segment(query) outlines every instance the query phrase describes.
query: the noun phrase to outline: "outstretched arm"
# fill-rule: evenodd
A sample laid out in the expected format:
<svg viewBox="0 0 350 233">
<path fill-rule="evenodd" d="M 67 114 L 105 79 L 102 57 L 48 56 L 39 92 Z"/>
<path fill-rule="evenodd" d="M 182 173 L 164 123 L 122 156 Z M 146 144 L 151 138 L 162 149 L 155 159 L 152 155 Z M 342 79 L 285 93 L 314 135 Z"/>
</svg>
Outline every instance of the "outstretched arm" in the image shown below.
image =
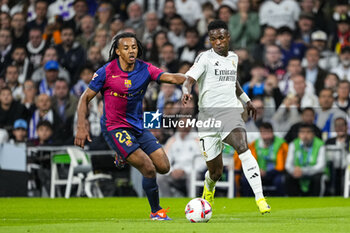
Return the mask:
<svg viewBox="0 0 350 233">
<path fill-rule="evenodd" d="M 91 89 L 87 88 L 82 95 L 79 100 L 79 102 L 77 108 L 78 119 L 77 122 L 77 131 L 74 143 L 77 146 L 84 148 L 85 141 L 86 139 L 90 142 L 92 141 L 90 137 L 89 132 L 86 126 L 86 120 L 89 102 L 95 97 L 97 93 Z"/>
<path fill-rule="evenodd" d="M 174 84 L 183 84 L 187 78 L 187 76 L 183 74 L 179 73 L 172 73 L 164 72 L 160 77 L 160 81 L 162 82 Z"/>
<path fill-rule="evenodd" d="M 238 81 L 236 81 L 236 93 L 237 97 L 238 97 L 245 103 L 247 108 L 248 116 L 250 115 L 255 121 L 256 119 L 256 110 L 250 99 L 247 95 L 243 90 L 240 85 Z"/>
<path fill-rule="evenodd" d="M 192 87 L 195 83 L 196 81 L 195 79 L 189 76 L 188 77 L 183 84 L 182 89 L 183 93 L 182 100 L 183 105 L 186 105 L 187 103 L 187 101 L 191 100 L 192 97 L 191 93 Z"/>
</svg>

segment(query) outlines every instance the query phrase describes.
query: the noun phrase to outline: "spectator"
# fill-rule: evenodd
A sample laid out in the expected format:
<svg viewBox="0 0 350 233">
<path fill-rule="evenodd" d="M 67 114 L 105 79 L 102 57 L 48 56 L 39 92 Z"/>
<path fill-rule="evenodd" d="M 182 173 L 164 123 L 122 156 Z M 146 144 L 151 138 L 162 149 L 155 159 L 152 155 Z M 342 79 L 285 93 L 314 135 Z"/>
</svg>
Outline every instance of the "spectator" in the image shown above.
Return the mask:
<svg viewBox="0 0 350 233">
<path fill-rule="evenodd" d="M 161 50 L 160 57 L 160 62 L 161 68 L 168 71 L 169 72 L 177 72 L 179 67 L 179 62 L 176 58 L 176 53 L 174 49 L 174 46 L 170 43 L 165 43 L 162 48 Z"/>
<path fill-rule="evenodd" d="M 233 7 L 232 9 L 231 4 L 227 4 L 227 2 L 225 2 L 221 4 L 217 11 L 217 17 L 218 19 L 223 21 L 227 24 L 229 24 L 230 18 L 232 17 L 233 13 Z"/>
<path fill-rule="evenodd" d="M 93 77 L 94 71 L 90 66 L 84 66 L 80 72 L 79 78 L 80 77 L 79 81 L 74 85 L 71 91 L 76 97 L 80 97 L 81 95 L 86 89 L 92 78 Z"/>
<path fill-rule="evenodd" d="M 334 125 L 334 119 L 338 117 L 346 117 L 346 114 L 338 108 L 337 109 L 334 105 L 334 100 L 333 93 L 331 89 L 323 89 L 320 93 L 319 98 L 319 102 L 320 108 L 317 109 L 315 119 L 315 124 L 321 129 L 322 133 L 322 139 L 325 140 L 336 135 L 333 133 L 335 132 Z"/>
<path fill-rule="evenodd" d="M 44 70 L 45 68 L 45 78 L 42 80 L 41 81 L 39 85 L 39 93 L 42 94 L 46 94 L 49 96 L 53 96 L 54 87 L 55 83 L 58 78 L 58 74 L 59 66 L 57 62 L 52 60 L 53 61 L 48 61 L 45 65 Z"/>
<path fill-rule="evenodd" d="M 164 44 L 168 42 L 167 32 L 162 30 L 156 32 L 154 36 L 153 36 L 151 49 L 148 54 L 148 60 L 153 63 L 152 64 L 160 66 L 161 51 Z"/>
<path fill-rule="evenodd" d="M 176 14 L 176 10 L 174 0 L 165 0 L 163 11 L 163 15 L 160 21 L 160 25 L 165 28 L 170 28 L 170 22 L 171 18 L 175 16 Z"/>
<path fill-rule="evenodd" d="M 127 11 L 128 7 L 128 5 L 134 0 L 114 0 L 110 1 L 113 7 L 115 14 L 117 14 L 124 19 L 127 19 L 128 17 Z M 95 14 L 95 12 L 92 12 L 91 15 Z"/>
<path fill-rule="evenodd" d="M 285 26 L 286 26 L 294 30 L 295 28 L 295 22 L 298 20 L 300 12 L 300 8 L 297 2 L 290 0 L 273 0 L 271 1 L 267 1 L 262 4 L 259 11 L 260 25 L 266 25 L 271 26 L 275 28 L 279 28 Z"/>
<path fill-rule="evenodd" d="M 79 43 L 74 41 L 74 32 L 72 28 L 63 26 L 61 29 L 61 34 L 62 44 L 58 45 L 57 48 L 58 60 L 61 65 L 67 69 L 70 74 L 71 79 L 69 84 L 74 85 L 76 82 L 79 69 L 82 67 L 86 60 L 86 54 L 84 50 L 79 44 Z"/>
<path fill-rule="evenodd" d="M 309 107 L 313 107 L 315 108 L 319 106 L 318 99 L 316 95 L 312 92 L 307 90 L 307 86 L 306 81 L 304 76 L 300 74 L 301 75 L 295 75 L 292 80 L 293 82 L 293 86 L 295 93 L 295 94 L 298 98 L 300 102 L 300 107 L 302 108 Z"/>
<path fill-rule="evenodd" d="M 191 127 L 178 127 L 176 133 L 172 137 L 168 139 L 164 147 L 169 159 L 171 166 L 171 171 L 167 174 L 158 176 L 158 180 L 160 195 L 164 197 L 169 197 L 176 196 L 176 192 L 180 196 L 187 196 L 189 190 L 191 170 L 192 168 L 192 161 L 194 157 L 201 154 L 198 144 L 198 140 L 197 136 L 195 132 L 191 132 Z M 186 122 L 187 118 L 181 118 L 181 120 Z"/>
<path fill-rule="evenodd" d="M 251 79 L 250 81 L 245 83 L 242 87 L 245 93 L 247 93 L 250 98 L 252 98 L 259 95 L 263 95 L 264 93 L 264 81 L 268 74 L 266 70 L 262 64 L 258 63 L 257 63 L 253 65 L 251 69 Z"/>
<path fill-rule="evenodd" d="M 103 28 L 99 28 L 95 30 L 94 41 L 94 46 L 97 46 L 101 52 L 101 54 L 104 60 L 108 60 L 109 55 L 110 43 L 109 39 L 110 41 L 109 35 L 107 29 Z"/>
<path fill-rule="evenodd" d="M 289 144 L 288 153 L 286 164 L 287 175 L 286 176 L 286 190 L 288 196 L 321 196 L 321 179 L 326 165 L 325 150 L 323 141 L 315 136 L 311 125 L 307 124 L 304 124 L 299 127 L 298 137 Z"/>
<path fill-rule="evenodd" d="M 53 47 L 48 47 L 45 51 L 43 56 L 42 59 L 40 67 L 36 69 L 32 75 L 31 80 L 32 80 L 37 83 L 38 83 L 45 78 L 45 71 L 44 67 L 47 62 L 52 60 L 57 62 L 58 57 L 57 56 L 57 52 L 55 48 Z M 58 76 L 63 78 L 67 80 L 68 81 L 70 81 L 70 77 L 68 72 L 63 67 L 59 65 L 58 70 Z"/>
<path fill-rule="evenodd" d="M 314 28 L 314 16 L 312 13 L 308 13 L 302 12 L 299 17 L 299 19 L 297 23 L 297 29 L 295 34 L 293 37 L 295 42 L 296 41 L 298 43 L 302 43 L 306 46 L 309 46 L 311 43 L 311 33 L 313 32 Z"/>
<path fill-rule="evenodd" d="M 320 54 L 320 58 L 318 63 L 319 67 L 323 69 L 328 71 L 338 65 L 338 61 L 339 59 L 337 54 L 331 51 L 327 48 L 327 34 L 324 32 L 319 30 L 314 32 L 311 35 L 311 46 L 317 48 Z M 303 62 L 303 67 L 307 66 L 307 61 L 304 57 Z"/>
<path fill-rule="evenodd" d="M 26 24 L 25 17 L 22 13 L 18 12 L 19 13 L 15 13 L 12 17 L 11 23 L 12 33 L 12 44 L 13 46 L 17 46 L 20 45 L 25 46 L 28 41 L 28 33 L 26 29 Z"/>
<path fill-rule="evenodd" d="M 320 3 L 321 4 L 317 4 L 317 1 L 313 0 L 301 0 L 300 3 L 301 11 L 304 13 L 312 15 L 314 19 L 314 28 L 320 30 L 327 31 L 328 33 L 328 25 L 327 18 L 324 13 L 322 8 L 324 4 Z"/>
<path fill-rule="evenodd" d="M 181 47 L 185 45 L 186 43 L 185 34 L 184 36 L 185 29 L 185 25 L 183 19 L 178 15 L 174 15 L 170 20 L 170 24 L 169 28 L 168 35 L 169 42 L 173 44 L 176 52 L 180 47 Z"/>
<path fill-rule="evenodd" d="M 280 48 L 276 45 L 267 45 L 266 47 L 264 63 L 265 63 L 265 67 L 268 71 L 268 73 L 276 75 L 279 81 L 282 80 L 283 77 L 286 72 L 284 68 L 284 65 L 282 59 L 282 54 Z"/>
<path fill-rule="evenodd" d="M 46 94 L 40 94 L 36 99 L 35 104 L 36 102 L 36 108 L 37 108 L 34 113 L 33 113 L 29 122 L 28 133 L 28 138 L 31 139 L 37 139 L 39 135 L 38 134 L 37 129 L 39 125 L 38 125 L 40 121 L 48 121 L 53 125 L 51 126 L 55 126 L 54 135 L 57 135 L 61 129 L 60 126 L 60 120 L 58 115 L 52 110 L 51 106 L 51 101 L 50 97 Z"/>
<path fill-rule="evenodd" d="M 28 53 L 29 62 L 33 65 L 33 69 L 37 69 L 40 65 L 43 55 L 48 45 L 44 39 L 43 41 L 43 36 L 41 30 L 38 28 L 32 28 L 29 32 L 29 40 L 26 46 Z"/>
<path fill-rule="evenodd" d="M 249 144 L 248 146 L 259 165 L 263 186 L 267 186 L 270 188 L 264 192 L 269 192 L 269 195 L 274 196 L 284 196 L 284 178 L 285 162 L 287 157 L 288 149 L 288 144 L 284 140 L 284 139 L 274 135 L 273 126 L 269 123 L 262 123 L 259 128 L 260 136 L 258 139 Z M 244 176 L 243 176 L 241 180 L 241 196 L 252 196 L 253 194 L 251 190 L 248 182 Z M 241 170 L 241 161 L 240 163 L 235 165 L 235 170 Z M 236 152 L 234 156 L 239 156 Z M 239 161 L 238 159 L 234 161 Z"/>
<path fill-rule="evenodd" d="M 315 110 L 311 107 L 307 107 L 302 109 L 301 118 L 301 120 L 290 127 L 290 128 L 284 138 L 289 144 L 291 142 L 298 137 L 298 134 L 300 126 L 304 124 L 308 124 L 312 126 L 313 132 L 314 132 L 316 137 L 321 138 L 322 134 L 321 130 L 314 124 L 315 116 Z"/>
<path fill-rule="evenodd" d="M 187 61 L 191 63 L 193 63 L 198 54 L 202 49 L 203 47 L 199 42 L 199 34 L 196 28 L 187 28 L 185 32 L 186 44 L 182 47 L 179 48 L 178 53 L 178 57 L 180 61 Z"/>
<path fill-rule="evenodd" d="M 334 96 L 337 91 L 338 84 L 340 79 L 339 78 L 337 74 L 333 73 L 328 73 L 328 74 L 325 79 L 324 82 L 324 88 L 330 89 L 332 90 L 334 94 L 333 94 Z"/>
<path fill-rule="evenodd" d="M 105 64 L 104 58 L 102 56 L 100 48 L 96 46 L 91 46 L 88 51 L 87 63 L 91 64 L 93 68 L 94 72 L 95 71 L 100 67 L 104 65 L 102 64 Z"/>
<path fill-rule="evenodd" d="M 110 22 L 112 18 L 113 14 L 113 8 L 110 2 L 102 1 L 99 6 L 97 10 L 97 19 L 98 23 L 97 28 L 103 28 L 107 30 L 108 30 L 110 26 Z"/>
<path fill-rule="evenodd" d="M 55 83 L 54 90 L 54 94 L 52 97 L 52 108 L 59 116 L 62 123 L 60 130 L 61 130 L 60 137 L 56 139 L 66 144 L 70 142 L 71 144 L 73 141 L 73 123 L 74 117 L 77 107 L 78 101 L 77 97 L 69 93 L 69 86 L 66 80 L 62 79 L 58 79 Z"/>
<path fill-rule="evenodd" d="M 22 85 L 18 82 L 19 74 L 18 67 L 14 65 L 10 65 L 6 67 L 5 74 L 5 78 L 7 86 L 11 89 L 12 94 L 13 98 L 15 101 L 19 101 L 22 99 L 23 95 L 23 89 Z"/>
<path fill-rule="evenodd" d="M 28 115 L 31 116 L 35 110 L 36 109 L 35 104 L 35 98 L 37 94 L 37 89 L 35 84 L 34 81 L 30 80 L 26 80 L 23 85 L 23 95 L 24 95 L 21 102 L 25 106 L 28 111 Z"/>
<path fill-rule="evenodd" d="M 192 0 L 175 0 L 175 4 L 177 12 L 186 22 L 187 25 L 191 27 L 195 26 L 201 17 L 201 8 L 200 4 L 196 1 Z"/>
<path fill-rule="evenodd" d="M 5 128 L 3 129 L 9 130 L 11 129 L 15 121 L 16 120 L 21 118 L 23 119 L 27 119 L 28 115 L 27 116 L 27 111 L 25 107 L 17 101 L 14 101 L 11 90 L 9 87 L 4 87 L 1 89 L 0 96 L 0 128 Z"/>
<path fill-rule="evenodd" d="M 207 27 L 209 23 L 209 21 L 213 18 L 215 18 L 215 13 L 214 8 L 212 3 L 207 1 L 203 4 L 202 5 L 202 16 L 197 25 L 197 29 L 200 35 L 201 36 L 205 36 L 203 35 L 207 34 Z"/>
<path fill-rule="evenodd" d="M 124 29 L 125 19 L 121 15 L 117 14 L 112 17 L 112 18 L 110 26 L 110 38 L 112 38 L 122 31 Z"/>
<path fill-rule="evenodd" d="M 332 69 L 331 72 L 337 74 L 340 80 L 346 80 L 350 81 L 350 46 L 345 46 L 347 47 L 342 48 L 340 55 L 340 64 Z"/>
<path fill-rule="evenodd" d="M 345 149 L 344 152 L 345 154 L 332 154 L 330 161 L 331 163 L 329 167 L 330 169 L 330 178 L 328 190 L 329 190 L 329 194 L 334 195 L 342 195 L 343 191 L 343 181 L 344 173 L 346 166 L 346 161 L 344 161 L 346 157 L 346 152 L 349 151 L 350 145 L 350 136 L 347 132 L 347 122 L 345 118 L 335 118 L 334 122 L 336 134 L 336 137 L 331 138 L 326 141 L 326 145 L 336 145 L 340 147 Z"/>
<path fill-rule="evenodd" d="M 293 93 L 294 91 L 292 77 L 296 76 L 294 75 L 299 75 L 302 73 L 302 69 L 301 62 L 298 58 L 291 58 L 288 62 L 286 72 L 282 79 L 278 84 L 281 92 L 285 96 L 290 93 Z M 314 91 L 314 89 L 311 83 L 307 83 L 311 85 L 310 86 L 313 93 Z"/>
<path fill-rule="evenodd" d="M 276 76 L 272 74 L 269 74 L 266 78 L 264 84 L 264 91 L 263 98 L 265 109 L 264 114 L 264 118 L 267 119 L 271 119 L 278 108 L 282 102 L 284 97 L 280 91 L 278 87 L 278 81 Z"/>
<path fill-rule="evenodd" d="M 78 37 L 77 35 L 76 41 L 86 50 L 92 45 L 95 29 L 95 22 L 93 17 L 89 15 L 86 15 L 82 17 L 80 21 L 80 27 L 81 33 Z"/>
<path fill-rule="evenodd" d="M 178 73 L 180 73 L 185 74 L 191 67 L 192 65 L 193 64 L 188 62 L 184 61 L 186 62 L 181 62 L 179 65 Z"/>
<path fill-rule="evenodd" d="M 242 85 L 251 80 L 250 74 L 252 65 L 252 58 L 250 54 L 247 50 L 248 49 L 241 48 L 236 50 L 235 51 L 239 59 L 238 60 L 238 70 L 237 72 L 240 84 Z M 259 62 L 257 61 L 256 61 L 257 63 Z"/>
<path fill-rule="evenodd" d="M 295 94 L 291 94 L 284 98 L 282 103 L 277 110 L 271 120 L 273 124 L 275 131 L 280 137 L 284 137 L 286 133 L 292 125 L 299 121 L 300 119 L 300 111 L 299 113 L 300 105 L 300 101 L 298 97 L 299 96 L 293 95 Z"/>
<path fill-rule="evenodd" d="M 258 14 L 250 11 L 250 0 L 238 0 L 238 13 L 233 15 L 232 16 L 229 21 L 229 30 L 231 37 L 231 48 L 238 48 L 243 47 L 248 49 L 248 51 L 252 52 L 253 48 L 257 41 L 260 35 L 260 30 Z"/>
<path fill-rule="evenodd" d="M 66 23 L 68 24 L 74 29 L 75 33 L 76 34 L 80 34 L 80 28 L 81 20 L 88 12 L 88 6 L 86 1 L 84 0 L 75 0 L 73 4 L 73 8 L 75 13 L 74 17 L 73 17 Z"/>
<path fill-rule="evenodd" d="M 306 49 L 305 45 L 301 43 L 297 43 L 292 40 L 293 31 L 290 28 L 286 27 L 282 27 L 278 29 L 277 34 L 277 41 L 276 43 L 280 45 L 282 56 L 283 66 L 287 66 L 289 59 L 293 57 L 298 57 L 301 61 L 303 57 Z"/>
<path fill-rule="evenodd" d="M 135 1 L 133 1 L 128 5 L 127 10 L 128 15 L 128 19 L 125 23 L 125 27 L 129 28 L 129 27 L 135 30 L 135 34 L 137 35 L 137 38 L 142 38 L 143 33 L 144 23 L 142 17 L 143 13 L 141 5 Z"/>
<path fill-rule="evenodd" d="M 8 29 L 8 31 L 11 27 L 11 16 L 6 12 L 0 12 L 0 29 Z"/>
<path fill-rule="evenodd" d="M 182 93 L 179 89 L 178 90 L 174 84 L 162 83 L 160 89 L 157 102 L 157 110 L 158 108 L 160 112 L 163 112 L 164 104 L 169 101 L 173 102 L 177 102 L 181 97 Z"/>
<path fill-rule="evenodd" d="M 11 60 L 12 44 L 12 39 L 10 29 L 0 28 L 0 69 L 1 71 L 4 70 L 7 65 L 10 64 Z"/>
<path fill-rule="evenodd" d="M 333 35 L 332 48 L 339 54 L 342 50 L 345 47 L 350 46 L 350 18 L 347 14 L 340 14 L 339 17 L 336 21 L 337 25 L 337 29 L 336 31 Z"/>
<path fill-rule="evenodd" d="M 30 63 L 27 53 L 26 48 L 23 46 L 18 46 L 13 49 L 11 57 L 12 57 L 12 64 L 17 66 L 18 67 L 19 75 L 18 80 L 22 85 L 24 82 L 24 81 L 30 78 L 33 72 L 34 68 L 33 69 L 33 64 Z"/>
<path fill-rule="evenodd" d="M 151 12 L 146 12 L 144 16 L 145 26 L 144 28 L 143 37 L 141 38 L 141 42 L 145 45 L 146 50 L 150 51 L 152 47 L 153 39 L 154 36 L 161 28 L 159 24 L 159 22 L 157 14 L 155 11 L 149 11 Z"/>
<path fill-rule="evenodd" d="M 338 84 L 337 91 L 337 95 L 335 99 L 335 104 L 338 108 L 346 113 L 350 113 L 349 110 L 350 112 L 350 85 L 349 81 L 345 80 L 341 80 Z"/>
<path fill-rule="evenodd" d="M 10 141 L 10 143 L 14 143 L 16 144 L 21 143 L 25 143 L 27 140 L 27 132 L 28 126 L 27 122 L 23 119 L 19 119 L 14 122 L 12 133 L 13 137 Z"/>
<path fill-rule="evenodd" d="M 307 49 L 305 56 L 307 62 L 307 66 L 305 67 L 303 72 L 305 75 L 305 79 L 310 82 L 312 83 L 315 88 L 316 95 L 319 95 L 320 90 L 322 90 L 324 86 L 324 80 L 328 72 L 319 67 L 318 62 L 319 64 L 320 55 L 318 49 L 314 47 L 311 47 Z"/>
<path fill-rule="evenodd" d="M 49 146 L 53 144 L 54 131 L 53 126 L 51 122 L 47 120 L 43 120 L 39 122 L 36 128 L 36 133 L 38 136 L 38 137 L 31 140 L 28 143 L 29 146 Z"/>
<path fill-rule="evenodd" d="M 274 45 L 276 41 L 277 31 L 276 29 L 270 26 L 267 26 L 263 28 L 262 36 L 259 41 L 259 44 L 256 44 L 253 53 L 253 57 L 254 57 L 256 62 L 263 62 L 263 58 L 265 53 L 266 53 L 266 46 L 269 45 Z"/>
<path fill-rule="evenodd" d="M 48 4 L 46 0 L 39 0 L 35 1 L 35 12 L 36 16 L 34 20 L 28 22 L 27 25 L 27 29 L 30 30 L 33 28 L 40 28 L 40 29 L 42 32 L 43 33 L 48 22 L 47 17 L 46 19 L 48 8 Z"/>
</svg>

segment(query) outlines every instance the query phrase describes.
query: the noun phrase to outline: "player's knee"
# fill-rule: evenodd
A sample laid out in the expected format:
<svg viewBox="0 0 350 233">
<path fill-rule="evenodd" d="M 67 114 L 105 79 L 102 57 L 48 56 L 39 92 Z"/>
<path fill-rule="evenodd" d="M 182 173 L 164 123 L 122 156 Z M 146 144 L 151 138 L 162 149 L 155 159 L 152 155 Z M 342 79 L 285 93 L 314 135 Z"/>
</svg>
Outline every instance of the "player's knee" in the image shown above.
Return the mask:
<svg viewBox="0 0 350 233">
<path fill-rule="evenodd" d="M 154 166 L 153 165 L 149 165 L 144 168 L 142 173 L 144 177 L 149 178 L 155 178 L 156 176 L 156 170 Z"/>
<path fill-rule="evenodd" d="M 157 167 L 157 172 L 161 174 L 165 174 L 169 172 L 170 170 L 170 165 L 169 163 L 165 163 L 165 164 L 161 166 L 158 168 Z"/>
</svg>

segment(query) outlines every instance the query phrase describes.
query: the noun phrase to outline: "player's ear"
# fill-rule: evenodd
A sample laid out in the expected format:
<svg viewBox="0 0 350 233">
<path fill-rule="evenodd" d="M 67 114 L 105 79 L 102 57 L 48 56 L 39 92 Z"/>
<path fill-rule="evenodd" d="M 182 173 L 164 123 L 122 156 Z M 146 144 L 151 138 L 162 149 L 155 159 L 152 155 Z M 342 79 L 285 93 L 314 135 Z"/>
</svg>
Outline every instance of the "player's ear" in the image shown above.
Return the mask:
<svg viewBox="0 0 350 233">
<path fill-rule="evenodd" d="M 120 51 L 117 47 L 115 50 L 115 52 L 119 57 L 120 55 Z"/>
</svg>

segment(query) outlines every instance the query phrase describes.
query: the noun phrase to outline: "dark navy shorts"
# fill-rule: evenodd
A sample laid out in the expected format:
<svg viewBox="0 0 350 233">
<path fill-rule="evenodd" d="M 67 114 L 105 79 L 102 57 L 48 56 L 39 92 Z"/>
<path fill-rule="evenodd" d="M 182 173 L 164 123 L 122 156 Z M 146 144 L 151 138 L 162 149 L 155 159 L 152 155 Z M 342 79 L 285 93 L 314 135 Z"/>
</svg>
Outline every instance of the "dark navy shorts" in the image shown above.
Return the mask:
<svg viewBox="0 0 350 233">
<path fill-rule="evenodd" d="M 140 147 L 148 156 L 153 152 L 162 147 L 157 140 L 149 130 L 143 129 L 143 133 L 139 133 L 129 128 L 120 128 L 109 131 L 103 127 L 102 130 L 103 135 L 106 141 L 118 154 L 123 156 L 125 159 L 132 153 Z"/>
</svg>

